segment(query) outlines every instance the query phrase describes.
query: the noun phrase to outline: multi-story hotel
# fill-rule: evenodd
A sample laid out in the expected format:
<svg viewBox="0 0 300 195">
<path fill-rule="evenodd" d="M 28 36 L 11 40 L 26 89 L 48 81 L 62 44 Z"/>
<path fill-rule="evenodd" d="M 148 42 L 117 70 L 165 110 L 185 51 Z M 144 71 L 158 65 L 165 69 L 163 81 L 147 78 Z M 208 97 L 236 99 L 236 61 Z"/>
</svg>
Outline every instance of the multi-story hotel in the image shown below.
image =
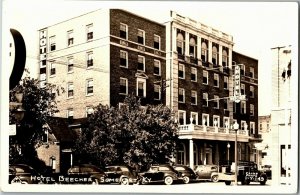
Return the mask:
<svg viewBox="0 0 300 195">
<path fill-rule="evenodd" d="M 235 131 L 232 131 L 231 126 L 236 121 L 240 127 L 237 132 L 238 152 L 238 160 L 254 160 L 256 156 L 252 149 L 255 142 L 260 141 L 257 131 L 258 109 L 258 62 L 257 60 L 233 51 L 233 37 L 225 33 L 189 18 L 180 15 L 175 12 L 171 12 L 171 20 L 166 25 L 167 37 L 166 35 L 167 47 L 166 78 L 170 79 L 170 87 L 167 91 L 166 101 L 166 105 L 170 106 L 178 114 L 179 130 L 179 135 L 182 140 L 181 144 L 178 148 L 176 159 L 178 164 L 188 164 L 192 167 L 199 164 L 217 164 L 219 161 L 228 160 L 234 161 L 234 151 Z M 242 100 L 238 103 L 234 103 L 230 100 L 233 95 L 233 70 L 236 65 L 240 65 L 241 85 L 240 83 L 241 94 L 246 95 L 246 99 Z"/>
<path fill-rule="evenodd" d="M 141 97 L 143 104 L 157 104 L 162 103 L 173 109 L 179 124 L 179 135 L 182 140 L 176 155 L 176 163 L 189 165 L 192 167 L 199 164 L 216 164 L 222 160 L 234 160 L 234 152 L 235 131 L 230 128 L 235 121 L 241 126 L 237 132 L 237 139 L 239 146 L 239 160 L 250 160 L 255 157 L 252 148 L 254 142 L 259 141 L 257 131 L 257 97 L 258 61 L 252 58 L 233 51 L 233 40 L 232 36 L 171 11 L 171 20 L 164 25 L 122 10 L 110 9 L 111 10 L 101 9 L 45 28 L 40 30 L 40 74 L 41 86 L 46 82 L 52 83 L 65 88 L 66 93 L 61 93 L 58 89 L 58 107 L 60 111 L 57 116 L 65 118 L 84 118 L 99 103 L 115 106 L 122 102 L 126 95 L 131 94 Z M 233 68 L 236 64 L 240 66 L 241 81 L 240 92 L 248 98 L 235 104 L 231 101 L 233 94 Z"/>
</svg>

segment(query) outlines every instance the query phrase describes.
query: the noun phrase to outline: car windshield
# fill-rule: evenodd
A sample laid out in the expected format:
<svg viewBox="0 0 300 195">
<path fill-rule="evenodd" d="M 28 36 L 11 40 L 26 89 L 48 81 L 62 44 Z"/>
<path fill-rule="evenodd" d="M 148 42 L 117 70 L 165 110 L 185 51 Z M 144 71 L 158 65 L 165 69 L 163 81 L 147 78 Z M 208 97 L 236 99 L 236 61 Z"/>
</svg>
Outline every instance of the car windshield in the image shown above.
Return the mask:
<svg viewBox="0 0 300 195">
<path fill-rule="evenodd" d="M 178 171 L 184 171 L 187 170 L 183 167 L 175 167 L 174 169 Z"/>
</svg>

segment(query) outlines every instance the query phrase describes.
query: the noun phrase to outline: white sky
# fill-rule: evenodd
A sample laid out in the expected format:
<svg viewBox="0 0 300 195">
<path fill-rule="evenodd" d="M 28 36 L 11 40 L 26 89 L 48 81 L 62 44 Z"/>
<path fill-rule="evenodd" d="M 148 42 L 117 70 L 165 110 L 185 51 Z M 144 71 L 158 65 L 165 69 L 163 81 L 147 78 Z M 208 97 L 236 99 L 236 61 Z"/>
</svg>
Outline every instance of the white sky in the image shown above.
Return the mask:
<svg viewBox="0 0 300 195">
<path fill-rule="evenodd" d="M 10 27 L 18 30 L 23 34 L 27 47 L 27 61 L 26 66 L 31 70 L 32 74 L 36 74 L 37 68 L 30 68 L 37 64 L 37 55 L 38 37 L 37 30 L 81 14 L 104 7 L 125 9 L 136 14 L 153 20 L 159 22 L 166 22 L 169 15 L 169 10 L 175 11 L 181 15 L 186 16 L 233 36 L 234 44 L 234 51 L 241 53 L 259 60 L 259 115 L 271 114 L 271 67 L 274 62 L 271 60 L 272 53 L 270 48 L 285 45 L 292 45 L 298 48 L 298 41 L 297 37 L 298 31 L 298 4 L 295 2 L 247 2 L 220 2 L 170 1 L 145 2 L 137 1 L 127 2 L 121 1 L 115 2 L 93 1 L 49 1 L 27 1 L 5 0 L 2 6 L 3 12 L 2 31 L 8 31 Z"/>
</svg>

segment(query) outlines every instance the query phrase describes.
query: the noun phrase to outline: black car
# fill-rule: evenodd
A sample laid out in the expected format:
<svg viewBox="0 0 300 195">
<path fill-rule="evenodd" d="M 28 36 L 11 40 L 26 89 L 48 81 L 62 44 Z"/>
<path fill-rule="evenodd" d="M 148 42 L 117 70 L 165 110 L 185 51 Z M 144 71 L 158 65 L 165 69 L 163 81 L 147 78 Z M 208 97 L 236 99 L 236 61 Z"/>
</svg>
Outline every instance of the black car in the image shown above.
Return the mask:
<svg viewBox="0 0 300 195">
<path fill-rule="evenodd" d="M 9 166 L 9 183 L 12 184 L 16 183 L 25 184 L 36 184 L 43 183 L 42 179 L 41 178 L 41 174 L 36 171 L 35 169 L 28 165 L 24 164 L 15 164 Z"/>
<path fill-rule="evenodd" d="M 144 184 L 155 182 L 164 182 L 164 184 L 169 185 L 173 184 L 173 182 L 178 180 L 181 176 L 182 175 L 171 166 L 169 165 L 152 165 L 147 171 L 140 173 L 141 179 L 141 183 Z"/>
<path fill-rule="evenodd" d="M 106 180 L 107 177 L 104 171 L 98 167 L 94 165 L 90 164 L 82 164 L 80 165 L 76 165 L 72 167 L 67 171 L 67 175 L 63 176 L 59 176 L 59 182 L 65 184 L 96 184 L 107 183 Z"/>
<path fill-rule="evenodd" d="M 129 167 L 125 165 L 116 165 L 112 166 L 107 166 L 105 172 L 107 176 L 107 178 L 106 180 L 111 183 L 115 183 L 123 185 L 136 184 L 138 183 L 138 174 Z"/>
<path fill-rule="evenodd" d="M 181 175 L 180 179 L 182 179 L 183 183 L 187 184 L 188 183 L 192 180 L 196 180 L 197 178 L 197 177 L 194 171 L 189 167 L 185 165 L 173 165 L 174 169 L 180 173 L 181 173 Z"/>
</svg>

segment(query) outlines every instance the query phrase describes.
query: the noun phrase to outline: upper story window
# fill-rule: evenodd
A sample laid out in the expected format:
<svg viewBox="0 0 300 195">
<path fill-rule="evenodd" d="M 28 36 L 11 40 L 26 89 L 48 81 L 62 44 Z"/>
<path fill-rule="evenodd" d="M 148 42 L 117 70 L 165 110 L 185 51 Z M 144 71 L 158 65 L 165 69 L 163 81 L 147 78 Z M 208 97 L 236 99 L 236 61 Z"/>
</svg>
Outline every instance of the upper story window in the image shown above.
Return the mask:
<svg viewBox="0 0 300 195">
<path fill-rule="evenodd" d="M 252 67 L 250 67 L 250 71 L 249 74 L 250 78 L 254 78 L 254 68 Z"/>
<path fill-rule="evenodd" d="M 88 79 L 86 85 L 86 95 L 89 96 L 89 95 L 93 95 L 93 79 Z"/>
<path fill-rule="evenodd" d="M 216 127 L 220 127 L 220 116 L 216 115 L 213 115 L 213 126 Z"/>
<path fill-rule="evenodd" d="M 228 55 L 226 50 L 223 50 L 222 53 L 222 66 L 224 67 L 228 67 Z"/>
<path fill-rule="evenodd" d="M 224 110 L 228 110 L 228 99 L 226 97 L 224 100 Z"/>
<path fill-rule="evenodd" d="M 67 32 L 68 38 L 68 46 L 70 46 L 74 44 L 74 35 L 73 30 L 71 30 Z"/>
<path fill-rule="evenodd" d="M 208 72 L 204 70 L 203 71 L 203 84 L 209 85 L 208 84 Z"/>
<path fill-rule="evenodd" d="M 189 53 L 190 57 L 194 57 L 195 59 L 197 50 L 196 48 L 197 42 L 196 41 L 196 37 L 192 36 L 189 41 Z"/>
<path fill-rule="evenodd" d="M 128 26 L 126 24 L 120 23 L 120 37 L 124 39 L 128 39 Z"/>
<path fill-rule="evenodd" d="M 154 84 L 154 99 L 157 100 L 161 100 L 161 86 L 156 84 Z"/>
<path fill-rule="evenodd" d="M 50 76 L 52 76 L 56 74 L 56 70 L 55 65 L 52 61 L 50 64 Z"/>
<path fill-rule="evenodd" d="M 178 116 L 179 124 L 181 125 L 185 125 L 186 123 L 186 112 L 184 111 L 179 110 L 178 112 Z"/>
<path fill-rule="evenodd" d="M 241 95 L 245 95 L 245 84 L 241 84 Z"/>
<path fill-rule="evenodd" d="M 70 73 L 74 72 L 74 61 L 73 63 L 74 59 L 71 57 L 69 58 L 68 59 L 68 73 Z"/>
<path fill-rule="evenodd" d="M 127 69 L 127 65 L 128 63 L 127 64 L 128 60 L 128 53 L 125 51 L 120 51 L 120 66 L 122 67 L 126 67 Z"/>
<path fill-rule="evenodd" d="M 74 87 L 73 83 L 68 83 L 67 88 L 67 92 L 68 90 L 67 96 L 68 98 L 72 98 L 74 95 Z"/>
<path fill-rule="evenodd" d="M 219 96 L 214 95 L 214 108 L 217 109 L 219 108 Z"/>
<path fill-rule="evenodd" d="M 74 114 L 73 108 L 69 108 L 67 111 L 67 117 L 70 121 L 70 118 L 72 121 Z"/>
<path fill-rule="evenodd" d="M 182 79 L 186 78 L 185 77 L 185 65 L 181 64 L 179 64 L 178 71 L 178 77 Z"/>
<path fill-rule="evenodd" d="M 120 88 L 119 91 L 120 89 L 119 93 L 121 94 L 123 94 L 127 95 L 128 93 L 128 79 L 124 78 L 120 78 Z"/>
<path fill-rule="evenodd" d="M 251 134 L 255 134 L 255 122 L 250 122 L 250 132 Z"/>
<path fill-rule="evenodd" d="M 202 116 L 202 125 L 207 126 L 209 126 L 209 114 L 207 114 L 203 113 Z"/>
<path fill-rule="evenodd" d="M 191 91 L 191 104 L 193 105 L 197 105 L 197 91 Z"/>
<path fill-rule="evenodd" d="M 191 112 L 191 114 L 192 124 L 197 125 L 198 125 L 198 113 L 196 112 Z"/>
<path fill-rule="evenodd" d="M 160 50 L 160 43 L 161 41 L 160 36 L 156 35 L 154 35 L 154 48 Z"/>
<path fill-rule="evenodd" d="M 248 129 L 246 121 L 243 121 L 242 119 L 241 124 L 240 130 L 241 128 L 241 130 L 245 130 Z"/>
<path fill-rule="evenodd" d="M 88 41 L 93 39 L 93 24 L 90 24 L 86 26 L 87 36 L 87 41 Z"/>
<path fill-rule="evenodd" d="M 202 97 L 203 101 L 202 106 L 208 107 L 208 93 L 203 93 L 203 99 Z"/>
<path fill-rule="evenodd" d="M 255 90 L 254 86 L 250 86 L 250 97 L 253 98 L 254 98 L 255 94 Z"/>
<path fill-rule="evenodd" d="M 138 29 L 138 34 L 137 39 L 138 37 L 138 43 L 144 45 L 145 43 L 145 31 L 143 30 Z"/>
<path fill-rule="evenodd" d="M 179 88 L 178 91 L 178 102 L 183 103 L 185 102 L 185 90 L 183 88 Z"/>
<path fill-rule="evenodd" d="M 191 81 L 197 82 L 197 68 L 193 67 L 191 67 Z"/>
<path fill-rule="evenodd" d="M 223 127 L 225 128 L 229 128 L 229 123 L 230 125 L 229 121 L 229 117 L 223 117 Z"/>
<path fill-rule="evenodd" d="M 137 96 L 142 97 L 146 97 L 146 80 L 141 78 L 137 78 Z"/>
<path fill-rule="evenodd" d="M 207 62 L 208 56 L 208 50 L 207 43 L 203 41 L 201 44 L 201 58 L 202 62 Z"/>
<path fill-rule="evenodd" d="M 219 75 L 214 73 L 214 87 L 219 87 Z"/>
<path fill-rule="evenodd" d="M 228 89 L 228 77 L 226 76 L 224 76 L 224 89 Z"/>
<path fill-rule="evenodd" d="M 217 45 L 214 45 L 212 48 L 212 62 L 213 64 L 218 66 L 218 50 Z"/>
<path fill-rule="evenodd" d="M 143 56 L 138 55 L 138 65 L 137 70 L 142 71 L 144 72 L 145 70 L 145 57 Z"/>
<path fill-rule="evenodd" d="M 88 52 L 87 55 L 87 68 L 89 68 L 93 66 L 93 52 Z"/>
<path fill-rule="evenodd" d="M 254 105 L 252 104 L 250 104 L 250 115 L 253 116 L 254 116 Z"/>
<path fill-rule="evenodd" d="M 154 75 L 159 75 L 160 77 L 161 73 L 161 65 L 160 61 L 155 59 L 154 62 Z"/>
<path fill-rule="evenodd" d="M 179 54 L 183 55 L 184 53 L 184 38 L 182 34 L 183 33 L 178 33 L 177 36 L 177 50 L 178 54 Z"/>
<path fill-rule="evenodd" d="M 241 76 L 245 76 L 245 65 L 241 64 L 243 65 L 240 65 L 240 74 Z"/>
<path fill-rule="evenodd" d="M 246 114 L 246 102 L 245 101 L 241 101 L 240 103 L 241 107 L 241 114 Z"/>
<path fill-rule="evenodd" d="M 49 38 L 50 46 L 50 51 L 52 51 L 56 50 L 56 36 L 52 36 Z"/>
</svg>

